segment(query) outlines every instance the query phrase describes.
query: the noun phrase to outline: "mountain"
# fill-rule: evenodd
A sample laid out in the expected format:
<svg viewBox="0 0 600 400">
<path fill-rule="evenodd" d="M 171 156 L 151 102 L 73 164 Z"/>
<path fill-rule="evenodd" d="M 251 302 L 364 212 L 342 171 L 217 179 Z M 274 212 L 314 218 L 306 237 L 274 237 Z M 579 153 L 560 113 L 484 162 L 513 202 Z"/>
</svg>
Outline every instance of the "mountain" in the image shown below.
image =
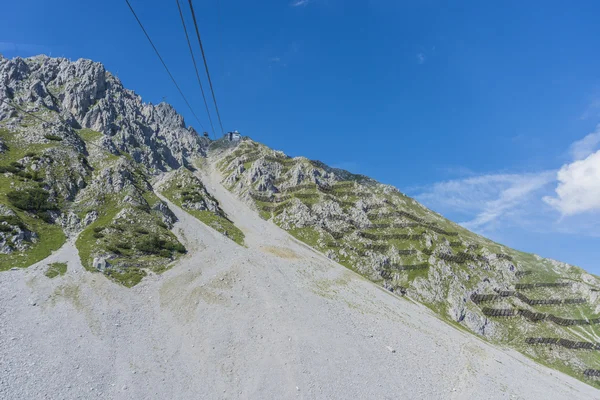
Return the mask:
<svg viewBox="0 0 600 400">
<path fill-rule="evenodd" d="M 235 149 L 220 156 L 217 164 L 224 176 L 224 185 L 254 208 L 263 218 L 271 220 L 300 240 L 324 253 L 329 258 L 357 272 L 393 292 L 408 296 L 426 305 L 447 321 L 494 342 L 512 347 L 541 362 L 581 377 L 586 370 L 600 366 L 597 352 L 600 348 L 596 327 L 600 322 L 600 279 L 575 266 L 514 250 L 473 233 L 433 212 L 391 186 L 381 184 L 367 177 L 328 167 L 322 163 L 301 157 L 291 158 L 282 153 L 247 139 Z"/>
<path fill-rule="evenodd" d="M 120 334 L 107 328 L 104 313 L 115 307 L 131 319 L 131 326 L 158 341 L 149 323 L 166 336 L 170 331 L 156 321 L 175 317 L 179 339 L 194 312 L 202 300 L 215 327 L 226 323 L 217 318 L 244 318 L 243 312 L 229 316 L 232 299 L 260 324 L 270 323 L 269 338 L 281 320 L 304 334 L 327 335 L 323 327 L 331 322 L 317 316 L 320 326 L 312 326 L 308 319 L 311 312 L 327 313 L 332 301 L 338 313 L 363 322 L 364 315 L 377 314 L 377 320 L 405 321 L 396 308 L 406 310 L 412 320 L 419 320 L 430 343 L 444 343 L 442 360 L 452 357 L 451 344 L 444 337 L 477 348 L 486 358 L 500 350 L 475 340 L 471 334 L 493 344 L 515 349 L 528 357 L 598 387 L 593 375 L 600 369 L 600 337 L 595 333 L 600 320 L 600 279 L 577 267 L 511 249 L 473 233 L 435 213 L 389 185 L 301 157 L 291 158 L 245 136 L 239 141 L 202 139 L 169 104 L 148 105 L 97 62 L 40 57 L 0 59 L 0 269 L 6 280 L 4 299 L 20 311 L 23 306 L 10 300 L 26 294 L 38 298 L 50 314 L 58 299 L 67 299 L 98 330 L 114 336 Z M 275 303 L 297 311 L 308 330 L 272 308 Z M 225 273 L 221 280 L 205 282 L 204 272 L 216 270 Z M 564 375 L 549 386 L 566 398 L 574 394 L 562 391 Z M 328 353 L 321 343 L 303 342 L 302 349 Z M 477 384 L 461 395 L 483 396 L 486 386 Z M 509 360 L 506 368 L 517 370 L 517 365 L 534 365 L 524 358 Z M 124 304 L 133 304 L 153 315 L 144 320 Z M 423 398 L 446 398 L 434 384 Z M 252 296 L 259 296 L 261 313 L 248 309 Z M 397 296 L 426 305 L 444 324 L 436 322 L 431 313 Z M 510 390 L 529 390 L 526 379 L 519 380 Z M 34 278 L 11 276 L 28 266 Z M 108 355 L 122 344 L 102 342 Z M 22 333 L 30 323 L 21 321 L 14 327 Z M 381 326 L 378 334 L 389 339 L 391 332 Z M 10 352 L 11 344 L 0 341 L 0 349 Z M 350 350 L 360 344 L 340 339 Z M 370 388 L 362 393 L 377 397 L 382 395 Z M 301 304 L 304 300 L 315 303 L 312 311 Z M 523 374 L 532 378 L 535 368 L 529 368 Z M 294 363 L 306 355 L 294 352 Z M 326 392 L 335 398 L 342 393 L 336 385 L 337 392 Z M 318 380 L 330 371 L 321 367 Z M 368 360 L 373 366 L 382 359 L 375 357 Z M 387 289 L 385 298 L 374 287 Z M 359 279 L 349 269 L 377 285 Z M 240 299 L 238 291 L 247 292 L 249 297 Z M 87 368 L 104 368 L 86 361 Z M 237 326 L 241 333 L 253 325 Z M 278 393 L 259 391 L 263 397 Z M 46 322 L 43 314 L 32 319 Z M 318 390 L 306 397 L 320 397 Z M 299 303 L 287 302 L 290 295 Z M 109 312 L 111 320 L 122 321 Z M 52 324 L 60 330 L 61 321 Z"/>
<path fill-rule="evenodd" d="M 200 137 L 192 128 L 186 128 L 183 118 L 168 104 L 144 104 L 139 96 L 128 90 L 100 64 L 85 60 L 71 61 L 39 56 L 28 59 L 0 59 L 0 142 L 2 146 L 2 171 L 0 197 L 0 217 L 4 226 L 0 235 L 0 270 L 27 265 L 39 261 L 61 246 L 68 237 L 76 237 L 83 265 L 92 270 L 100 269 L 113 278 L 129 286 L 137 284 L 149 271 L 159 272 L 186 251 L 170 231 L 175 219 L 171 211 L 154 193 L 150 180 L 160 172 L 190 168 L 195 159 L 206 156 L 208 140 Z M 216 203 L 200 197 L 187 199 L 190 206 L 204 213 L 215 224 L 226 224 L 233 229 Z M 202 184 L 196 179 L 193 189 L 202 191 Z M 174 179 L 183 176 L 181 171 Z"/>
</svg>

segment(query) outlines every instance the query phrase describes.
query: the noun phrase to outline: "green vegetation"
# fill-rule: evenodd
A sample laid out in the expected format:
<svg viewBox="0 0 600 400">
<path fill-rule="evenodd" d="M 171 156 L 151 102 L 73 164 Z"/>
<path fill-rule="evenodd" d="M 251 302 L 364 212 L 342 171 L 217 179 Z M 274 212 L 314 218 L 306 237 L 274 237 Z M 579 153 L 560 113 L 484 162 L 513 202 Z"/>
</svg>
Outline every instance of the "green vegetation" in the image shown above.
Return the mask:
<svg viewBox="0 0 600 400">
<path fill-rule="evenodd" d="M 85 141 L 87 142 L 96 140 L 103 136 L 104 135 L 100 132 L 95 131 L 88 128 L 84 128 L 77 131 L 78 135 Z"/>
<path fill-rule="evenodd" d="M 31 242 L 23 242 L 28 248 L 24 251 L 15 251 L 9 254 L 0 254 L 0 271 L 7 270 L 14 267 L 23 268 L 40 261 L 62 246 L 66 238 L 61 227 L 47 223 L 49 219 L 47 211 L 56 209 L 56 205 L 48 201 L 49 193 L 40 188 L 41 175 L 39 171 L 28 171 L 24 158 L 29 158 L 29 162 L 38 160 L 46 155 L 38 156 L 45 150 L 54 146 L 54 144 L 35 143 L 24 146 L 18 141 L 14 133 L 5 129 L 0 129 L 0 136 L 8 148 L 4 153 L 0 153 L 0 204 L 12 206 L 12 211 L 17 215 L 9 216 L 0 216 L 0 224 L 6 222 L 0 230 L 7 233 L 13 229 L 7 226 L 17 227 L 22 230 L 28 230 L 38 236 L 32 238 Z"/>
<path fill-rule="evenodd" d="M 238 244 L 243 245 L 244 241 L 244 235 L 242 231 L 234 225 L 234 223 L 227 218 L 224 212 L 220 209 L 214 212 L 207 210 L 199 210 L 189 205 L 194 204 L 201 204 L 207 207 L 206 202 L 218 203 L 216 199 L 212 198 L 206 191 L 201 181 L 188 170 L 184 168 L 179 168 L 170 179 L 162 190 L 162 194 L 171 201 L 202 222 L 226 236 Z"/>
<path fill-rule="evenodd" d="M 137 250 L 150 254 L 161 254 L 161 257 L 168 253 L 167 257 L 171 257 L 171 252 L 177 252 L 183 254 L 187 252 L 184 246 L 180 243 L 162 239 L 158 235 L 152 234 L 153 235 L 144 236 L 135 240 L 135 246 Z M 130 245 L 125 246 L 121 245 L 121 248 L 130 249 Z"/>
<path fill-rule="evenodd" d="M 240 245 L 244 245 L 244 235 L 242 231 L 234 225 L 234 223 L 222 215 L 213 213 L 213 212 L 205 210 L 202 211 L 190 209 L 185 210 L 202 222 L 221 233 L 235 242 Z"/>
<path fill-rule="evenodd" d="M 201 195 L 198 190 L 189 191 L 187 190 L 183 190 L 180 192 L 181 196 L 181 200 L 184 202 L 198 203 L 204 201 L 204 196 Z"/>
<path fill-rule="evenodd" d="M 108 277 L 130 288 L 141 281 L 148 271 L 159 273 L 164 271 L 171 262 L 186 252 L 185 248 L 168 229 L 156 214 L 147 207 L 133 207 L 129 205 L 120 205 L 118 195 L 111 198 L 106 198 L 100 210 L 98 219 L 85 229 L 79 236 L 76 242 L 82 263 L 87 270 L 93 270 L 92 262 L 94 257 L 104 257 L 108 262 L 109 266 L 104 272 Z M 122 220 L 115 217 L 124 209 L 127 217 Z M 155 196 L 151 193 L 146 196 Z M 132 224 L 128 221 L 137 221 Z"/>
<path fill-rule="evenodd" d="M 493 289 L 512 289 L 516 283 L 559 282 L 576 282 L 572 289 L 540 288 L 528 289 L 525 294 L 532 299 L 561 299 L 585 297 L 590 300 L 588 289 L 600 291 L 600 281 L 590 282 L 590 274 L 584 282 L 581 268 L 566 267 L 533 255 L 516 251 L 477 235 L 427 209 L 414 200 L 395 190 L 391 190 L 366 177 L 331 168 L 319 162 L 285 158 L 261 145 L 251 151 L 260 151 L 267 161 L 279 164 L 285 168 L 280 168 L 271 181 L 279 190 L 293 182 L 297 191 L 283 192 L 293 198 L 282 202 L 268 202 L 268 196 L 254 195 L 254 202 L 263 219 L 275 218 L 298 199 L 311 209 L 312 218 L 317 210 L 313 205 L 334 200 L 341 208 L 344 214 L 335 217 L 342 221 L 355 220 L 360 203 L 375 198 L 379 201 L 372 209 L 363 208 L 370 222 L 381 226 L 344 227 L 342 231 L 332 232 L 322 228 L 317 222 L 312 226 L 294 227 L 293 223 L 287 232 L 305 243 L 325 252 L 341 264 L 389 287 L 407 287 L 423 299 L 437 299 L 425 305 L 433 310 L 444 320 L 464 331 L 467 326 L 454 320 L 456 313 L 450 309 L 458 294 L 468 299 L 471 293 L 484 290 L 485 294 L 494 293 Z M 582 374 L 584 368 L 600 368 L 600 353 L 595 351 L 571 350 L 529 345 L 524 342 L 526 337 L 555 337 L 578 341 L 596 342 L 600 332 L 600 325 L 561 326 L 549 321 L 533 323 L 520 316 L 509 318 L 488 318 L 498 338 L 495 342 L 502 345 L 509 345 L 536 360 L 599 387 L 600 383 L 584 378 Z M 561 318 L 574 319 L 600 318 L 596 311 L 598 303 L 529 306 L 514 296 L 488 306 L 502 308 L 525 309 L 535 312 L 551 313 Z M 239 147 L 226 153 L 218 165 L 225 176 L 235 170 L 225 168 L 231 163 L 238 165 L 241 160 L 246 170 L 252 167 L 253 161 L 245 161 L 247 150 Z M 299 182 L 287 172 L 290 168 L 303 169 L 305 176 L 335 176 L 339 181 L 320 190 L 309 179 Z M 428 268 L 397 271 L 394 266 L 418 265 L 427 264 Z M 481 307 L 467 300 L 466 306 L 470 312 L 482 315 Z M 264 180 L 258 180 L 247 190 L 260 193 Z M 380 276 L 376 267 L 386 269 L 392 273 Z M 532 271 L 529 275 L 517 276 L 517 271 Z M 292 220 L 282 221 L 280 216 L 274 219 L 278 225 Z M 312 173 L 311 168 L 318 168 L 318 173 Z"/>
<path fill-rule="evenodd" d="M 34 243 L 30 243 L 29 247 L 26 251 L 22 252 L 17 251 L 10 254 L 0 254 L 0 271 L 4 271 L 14 267 L 23 268 L 31 265 L 47 257 L 54 251 L 59 249 L 64 243 L 66 238 L 62 230 L 59 226 L 49 224 L 39 219 L 32 217 L 20 212 L 17 212 L 22 223 L 26 225 L 29 230 L 35 232 L 38 237 L 38 241 Z"/>
<path fill-rule="evenodd" d="M 320 237 L 320 233 L 315 229 L 311 227 L 304 227 L 302 228 L 293 228 L 288 231 L 291 235 L 304 242 L 312 246 L 317 246 Z"/>
<path fill-rule="evenodd" d="M 52 279 L 60 275 L 61 276 L 65 274 L 67 270 L 67 263 L 61 262 L 57 262 L 48 265 L 48 268 L 45 273 L 45 276 Z"/>
<path fill-rule="evenodd" d="M 23 230 L 27 229 L 26 225 L 23 222 L 17 215 L 12 215 L 10 216 L 0 216 L 0 224 L 1 230 L 5 232 L 12 231 L 12 227 L 11 229 L 10 226 L 16 226 Z M 2 224 L 4 223 L 5 221 L 7 225 Z"/>
<path fill-rule="evenodd" d="M 138 284 L 147 274 L 145 270 L 135 267 L 131 267 L 122 272 L 115 270 L 110 270 L 106 271 L 106 275 L 115 281 L 125 286 L 130 288 Z"/>
<path fill-rule="evenodd" d="M 50 218 L 46 211 L 57 209 L 55 204 L 48 202 L 49 193 L 42 189 L 37 187 L 16 191 L 11 191 L 6 194 L 6 197 L 11 204 L 19 209 L 29 212 L 39 217 L 47 222 L 50 222 Z"/>
<path fill-rule="evenodd" d="M 45 134 L 44 137 L 45 138 L 52 141 L 61 141 L 64 139 L 61 137 L 56 135 L 50 134 Z"/>
</svg>

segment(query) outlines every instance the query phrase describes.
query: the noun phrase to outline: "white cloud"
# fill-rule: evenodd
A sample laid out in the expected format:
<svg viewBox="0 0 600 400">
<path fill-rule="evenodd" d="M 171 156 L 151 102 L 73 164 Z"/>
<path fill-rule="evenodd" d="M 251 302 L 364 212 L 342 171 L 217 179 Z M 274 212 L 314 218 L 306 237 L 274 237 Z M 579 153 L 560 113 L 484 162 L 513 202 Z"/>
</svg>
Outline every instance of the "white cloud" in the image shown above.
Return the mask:
<svg viewBox="0 0 600 400">
<path fill-rule="evenodd" d="M 595 151 L 600 143 L 600 125 L 598 125 L 595 131 L 589 134 L 582 139 L 573 143 L 570 147 L 569 151 L 574 160 L 579 160 L 583 159 L 587 157 Z"/>
<path fill-rule="evenodd" d="M 499 222 L 515 222 L 524 215 L 531 205 L 533 200 L 539 199 L 539 194 L 546 186 L 554 181 L 555 171 L 546 171 L 538 173 L 516 174 L 489 174 L 437 183 L 431 186 L 416 196 L 418 200 L 442 212 L 456 212 L 467 215 L 467 220 L 461 223 L 466 228 L 479 231 L 489 229 Z"/>
<path fill-rule="evenodd" d="M 544 201 L 562 213 L 563 216 L 570 216 L 583 213 L 600 210 L 600 150 L 583 159 L 563 166 L 557 174 L 558 184 L 555 197 L 545 196 Z M 590 135 L 587 135 L 581 142 L 585 141 Z M 595 140 L 587 140 L 588 144 L 594 141 Z M 590 147 L 582 146 L 582 148 L 588 149 Z"/>
<path fill-rule="evenodd" d="M 311 1 L 309 0 L 295 0 L 289 5 L 292 7 L 296 7 L 305 6 Z"/>
<path fill-rule="evenodd" d="M 547 233 L 575 234 L 589 236 L 600 236 L 600 189 L 600 124 L 594 132 L 568 147 L 574 161 L 564 165 L 558 170 L 516 174 L 496 174 L 474 175 L 432 184 L 423 188 L 416 188 L 412 192 L 419 201 L 448 217 L 461 223 L 467 229 L 493 236 L 506 232 L 513 228 L 524 229 L 529 231 Z"/>
<path fill-rule="evenodd" d="M 426 60 L 425 54 L 423 53 L 419 53 L 416 55 L 418 64 L 423 64 Z"/>
</svg>

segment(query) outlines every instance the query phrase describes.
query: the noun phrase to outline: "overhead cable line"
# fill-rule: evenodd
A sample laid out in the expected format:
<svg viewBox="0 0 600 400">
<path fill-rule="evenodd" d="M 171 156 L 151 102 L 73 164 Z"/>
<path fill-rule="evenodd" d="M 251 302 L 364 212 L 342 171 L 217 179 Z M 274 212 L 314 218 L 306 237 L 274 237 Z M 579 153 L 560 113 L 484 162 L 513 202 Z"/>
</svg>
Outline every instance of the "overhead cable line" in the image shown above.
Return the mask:
<svg viewBox="0 0 600 400">
<path fill-rule="evenodd" d="M 204 50 L 201 39 L 197 22 L 192 2 L 192 0 L 188 0 L 194 24 L 197 37 L 201 51 L 204 63 L 205 68 L 207 75 L 216 111 L 219 121 L 220 126 L 223 134 L 225 133 L 223 127 L 222 122 L 219 111 L 215 94 L 210 75 Z"/>
<path fill-rule="evenodd" d="M 216 139 L 214 127 L 211 115 L 209 109 L 205 94 L 199 73 L 189 37 L 187 29 L 182 11 L 179 0 L 176 0 L 177 5 L 185 34 L 188 46 L 193 63 L 196 75 L 201 91 L 202 96 L 210 123 L 213 135 L 213 139 Z"/>
<path fill-rule="evenodd" d="M 203 125 L 196 114 L 193 110 L 189 102 L 186 97 L 183 93 L 180 87 L 171 73 L 162 57 L 147 32 L 142 23 L 138 17 L 129 1 L 130 0 L 125 0 L 128 6 L 146 37 L 157 55 L 168 74 L 182 97 L 193 115 L 200 125 L 203 131 L 205 129 Z"/>
</svg>

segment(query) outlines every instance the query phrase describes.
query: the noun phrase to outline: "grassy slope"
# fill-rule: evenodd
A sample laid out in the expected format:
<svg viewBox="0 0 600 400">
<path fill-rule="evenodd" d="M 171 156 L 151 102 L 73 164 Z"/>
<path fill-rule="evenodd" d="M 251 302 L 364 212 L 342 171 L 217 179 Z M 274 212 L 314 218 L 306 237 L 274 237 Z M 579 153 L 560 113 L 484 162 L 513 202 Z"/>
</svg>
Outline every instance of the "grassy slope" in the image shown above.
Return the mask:
<svg viewBox="0 0 600 400">
<path fill-rule="evenodd" d="M 92 262 L 95 256 L 109 256 L 108 261 L 114 268 L 104 272 L 112 279 L 128 287 L 134 286 L 141 281 L 148 271 L 163 273 L 184 250 L 163 249 L 165 253 L 152 254 L 142 248 L 143 242 L 153 235 L 160 237 L 167 244 L 171 244 L 175 246 L 179 243 L 173 234 L 159 221 L 157 217 L 140 210 L 130 210 L 136 217 L 137 222 L 133 224 L 115 223 L 115 217 L 123 208 L 117 205 L 117 199 L 105 203 L 99 211 L 99 218 L 83 230 L 76 241 L 82 263 L 86 269 L 93 270 Z"/>
<path fill-rule="evenodd" d="M 34 216 L 11 205 L 6 197 L 8 192 L 20 188 L 30 188 L 37 187 L 37 182 L 22 178 L 13 174 L 5 173 L 0 175 L 0 204 L 5 205 L 13 210 L 29 230 L 37 234 L 39 239 L 37 243 L 32 243 L 30 248 L 24 252 L 16 252 L 9 254 L 0 254 L 0 272 L 15 267 L 23 268 L 35 263 L 49 256 L 51 252 L 61 247 L 66 238 L 61 228 L 57 225 L 49 224 Z M 18 142 L 14 134 L 5 129 L 0 129 L 0 136 L 9 149 L 5 152 L 0 154 L 0 166 L 5 166 L 22 159 L 29 153 L 41 154 L 45 150 L 57 145 L 53 143 L 47 144 L 43 143 L 23 145 Z"/>
<path fill-rule="evenodd" d="M 98 211 L 98 218 L 81 232 L 76 241 L 82 264 L 87 269 L 93 271 L 93 259 L 98 256 L 107 258 L 112 267 L 104 273 L 112 279 L 128 287 L 138 284 L 148 272 L 163 273 L 185 250 L 174 235 L 161 220 L 158 214 L 150 209 L 161 200 L 151 191 L 145 189 L 142 181 L 147 178 L 141 166 L 133 164 L 132 173 L 135 180 L 130 190 L 139 195 L 141 201 L 146 203 L 142 206 L 133 206 L 122 201 L 127 193 L 122 193 L 105 196 L 99 204 L 92 202 L 93 206 L 80 206 L 89 203 L 85 198 L 80 199 L 78 213 L 81 217 L 91 211 Z M 95 155 L 90 164 L 97 169 L 111 167 L 122 157 L 131 160 L 127 155 L 117 156 L 105 151 Z M 88 146 L 93 146 L 103 134 L 87 129 L 82 129 L 78 133 Z M 116 221 L 118 214 L 125 211 L 133 223 Z M 145 244 L 155 238 L 160 241 L 151 247 L 156 247 L 156 252 L 150 252 Z M 96 197 L 95 193 L 86 193 L 86 197 Z"/>
<path fill-rule="evenodd" d="M 151 209 L 159 200 L 155 194 L 145 188 L 142 180 L 146 179 L 144 169 L 139 165 L 133 167 L 134 188 L 128 189 L 141 197 L 142 206 L 132 206 L 123 202 L 124 195 L 133 193 L 104 196 L 86 191 L 90 186 L 82 191 L 76 203 L 68 203 L 61 199 L 57 199 L 60 210 L 73 210 L 81 219 L 92 211 L 98 212 L 99 218 L 81 232 L 76 242 L 83 266 L 91 270 L 93 258 L 97 256 L 108 257 L 113 268 L 104 272 L 116 281 L 127 286 L 135 286 L 150 271 L 157 273 L 164 271 L 185 250 L 175 237 L 162 222 L 159 214 Z M 38 235 L 39 241 L 33 243 L 26 251 L 0 255 L 0 271 L 16 267 L 25 267 L 43 259 L 62 246 L 65 241 L 65 236 L 60 226 L 47 223 L 35 216 L 11 206 L 7 198 L 7 193 L 18 188 L 31 188 L 39 186 L 38 182 L 14 174 L 2 173 L 0 177 L 0 204 L 6 205 L 14 211 L 22 223 L 30 230 Z M 0 135 L 8 150 L 0 154 L 0 166 L 7 166 L 26 157 L 42 155 L 45 150 L 61 146 L 61 140 L 47 140 L 40 136 L 40 143 L 20 143 L 17 135 L 5 129 L 0 129 Z M 90 149 L 96 150 L 93 157 L 85 157 L 79 153 L 79 161 L 86 161 L 95 171 L 91 174 L 96 174 L 103 168 L 110 167 L 123 157 L 133 163 L 128 155 L 115 155 L 105 151 L 98 152 L 96 144 L 103 134 L 89 129 L 81 129 L 76 131 Z M 135 226 L 126 224 L 115 224 L 114 220 L 118 213 L 126 210 L 140 225 L 147 228 L 144 233 L 137 232 Z M 62 164 L 66 161 L 62 160 L 57 164 L 51 163 L 51 172 L 53 177 L 65 178 L 68 171 Z M 40 122 L 27 115 L 22 126 L 37 126 Z M 26 168 L 23 172 L 34 172 Z M 40 171 L 40 175 L 44 176 L 44 171 Z M 97 231 L 103 229 L 103 234 Z M 43 111 L 40 115 L 45 116 Z"/>
<path fill-rule="evenodd" d="M 191 172 L 184 168 L 182 168 L 165 185 L 161 193 L 171 201 L 186 211 L 205 224 L 222 233 L 229 238 L 240 245 L 244 245 L 244 233 L 238 228 L 222 213 L 217 213 L 206 210 L 199 210 L 184 206 L 186 196 L 195 196 L 196 201 L 202 201 L 203 193 L 205 193 L 202 183 Z M 189 184 L 183 185 L 178 183 L 178 179 L 183 178 L 188 179 Z"/>
</svg>

